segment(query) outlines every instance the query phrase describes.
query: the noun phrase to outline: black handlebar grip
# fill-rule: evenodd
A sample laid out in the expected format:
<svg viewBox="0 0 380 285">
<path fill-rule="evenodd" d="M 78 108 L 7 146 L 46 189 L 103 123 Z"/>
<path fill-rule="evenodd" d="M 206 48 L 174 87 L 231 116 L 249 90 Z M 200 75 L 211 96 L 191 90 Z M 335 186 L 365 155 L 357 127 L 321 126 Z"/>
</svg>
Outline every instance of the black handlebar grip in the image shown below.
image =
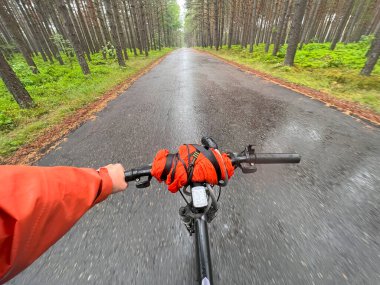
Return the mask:
<svg viewBox="0 0 380 285">
<path fill-rule="evenodd" d="M 294 154 L 278 153 L 280 154 L 268 153 L 257 153 L 256 155 L 255 153 L 255 158 L 254 163 L 259 164 L 269 164 L 290 163 L 299 163 L 301 159 L 300 155 L 295 153 Z"/>
<path fill-rule="evenodd" d="M 152 166 L 149 165 L 139 168 L 128 170 L 124 172 L 125 177 L 125 181 L 128 182 L 133 181 L 142 177 L 147 177 L 151 176 L 151 167 Z"/>
</svg>

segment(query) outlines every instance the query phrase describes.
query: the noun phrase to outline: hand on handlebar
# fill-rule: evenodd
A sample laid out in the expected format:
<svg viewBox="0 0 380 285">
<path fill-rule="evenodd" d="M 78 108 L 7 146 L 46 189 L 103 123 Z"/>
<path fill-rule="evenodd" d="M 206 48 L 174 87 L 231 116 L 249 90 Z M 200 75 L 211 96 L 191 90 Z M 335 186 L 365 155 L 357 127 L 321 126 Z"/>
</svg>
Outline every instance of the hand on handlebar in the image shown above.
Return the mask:
<svg viewBox="0 0 380 285">
<path fill-rule="evenodd" d="M 124 167 L 120 164 L 110 164 L 102 168 L 106 168 L 111 179 L 113 184 L 112 193 L 115 193 L 123 191 L 128 187 L 128 185 L 125 180 L 124 171 Z"/>
</svg>

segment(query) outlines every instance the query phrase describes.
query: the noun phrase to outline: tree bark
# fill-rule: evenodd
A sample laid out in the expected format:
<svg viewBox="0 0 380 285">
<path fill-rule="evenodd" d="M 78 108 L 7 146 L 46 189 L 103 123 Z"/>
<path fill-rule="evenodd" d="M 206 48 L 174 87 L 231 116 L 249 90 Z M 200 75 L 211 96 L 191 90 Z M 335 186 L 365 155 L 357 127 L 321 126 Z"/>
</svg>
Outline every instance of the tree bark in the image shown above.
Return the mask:
<svg viewBox="0 0 380 285">
<path fill-rule="evenodd" d="M 98 0 L 93 0 L 94 6 L 95 6 L 96 14 L 97 18 L 98 18 L 102 33 L 103 37 L 103 42 L 104 46 L 109 42 L 111 41 L 107 26 L 106 26 L 102 10 L 101 5 Z"/>
<path fill-rule="evenodd" d="M 66 33 L 72 45 L 83 73 L 84 75 L 90 74 L 90 70 L 85 58 L 83 50 L 77 34 L 75 30 L 74 25 L 70 17 L 69 12 L 66 6 L 64 1 L 60 0 L 55 0 L 58 8 L 62 16 L 64 24 L 64 26 L 66 29 Z"/>
<path fill-rule="evenodd" d="M 286 55 L 284 63 L 284 65 L 293 66 L 294 64 L 294 60 L 297 48 L 300 38 L 301 31 L 301 27 L 306 8 L 307 0 L 296 0 L 295 5 L 295 13 L 292 22 L 289 35 L 288 46 Z"/>
<path fill-rule="evenodd" d="M 18 49 L 20 50 L 24 57 L 27 63 L 31 69 L 33 73 L 37 74 L 39 72 L 37 67 L 31 55 L 31 51 L 28 48 L 21 30 L 15 19 L 9 10 L 7 9 L 5 0 L 0 0 L 0 16 L 5 24 L 5 25 L 17 46 Z"/>
<path fill-rule="evenodd" d="M 117 0 L 112 0 L 112 8 L 114 12 L 115 20 L 115 24 L 119 35 L 120 45 L 121 43 L 121 48 L 124 49 L 124 56 L 128 61 L 128 53 L 127 55 L 125 36 L 123 30 L 119 12 L 119 8 L 117 4 Z"/>
<path fill-rule="evenodd" d="M 365 65 L 361 71 L 360 75 L 370 76 L 378 60 L 380 53 L 380 29 L 378 29 L 376 35 L 375 33 L 375 38 L 372 43 L 369 51 L 367 54 L 367 61 Z"/>
<path fill-rule="evenodd" d="M 148 43 L 147 28 L 147 24 L 145 16 L 145 6 L 143 0 L 139 0 L 140 4 L 141 22 L 142 30 L 141 28 L 142 36 L 142 41 L 144 47 L 145 55 L 146 56 L 148 56 Z"/>
<path fill-rule="evenodd" d="M 282 11 L 281 16 L 279 23 L 279 30 L 276 35 L 274 42 L 274 48 L 272 52 L 272 55 L 276 56 L 280 48 L 281 42 L 281 38 L 283 31 L 283 29 L 287 29 L 284 27 L 287 12 L 289 5 L 290 0 L 285 0 L 284 6 Z"/>
<path fill-rule="evenodd" d="M 35 106 L 34 102 L 25 88 L 14 72 L 11 67 L 6 60 L 3 54 L 0 49 L 0 76 L 4 82 L 4 83 L 9 91 L 13 96 L 16 101 L 21 108 L 31 108 Z"/>
<path fill-rule="evenodd" d="M 126 2 L 125 0 L 123 1 L 125 12 L 125 14 L 128 26 L 130 36 L 131 40 L 131 44 L 133 49 L 134 55 L 137 56 L 137 54 L 135 40 L 133 32 L 133 24 L 131 22 L 130 15 L 128 15 L 128 11 Z M 159 22 L 160 22 L 159 18 L 158 21 Z"/>
<path fill-rule="evenodd" d="M 137 14 L 134 0 L 130 0 L 131 3 L 128 2 L 130 6 L 130 9 L 132 16 L 133 23 L 135 28 L 135 32 L 137 40 L 139 51 L 140 49 L 140 54 L 144 53 L 143 52 L 142 40 L 141 37 L 138 25 Z M 167 36 L 166 35 L 165 39 L 168 40 Z"/>
<path fill-rule="evenodd" d="M 218 15 L 219 17 L 218 4 L 218 0 L 214 0 L 214 34 L 214 45 L 216 50 L 220 49 L 219 48 L 219 30 L 218 28 L 219 22 Z"/>
<path fill-rule="evenodd" d="M 250 39 L 249 37 L 250 47 L 249 52 L 252 53 L 253 51 L 254 44 L 257 27 L 257 20 L 256 16 L 257 6 L 257 0 L 254 0 L 253 3 L 252 20 L 250 24 L 251 24 Z"/>
<path fill-rule="evenodd" d="M 74 0 L 77 11 L 76 11 L 79 17 L 79 21 L 81 26 L 83 30 L 83 34 L 84 36 L 82 40 L 85 41 L 90 52 L 94 53 L 96 52 L 96 48 L 95 47 L 88 28 L 87 24 L 85 20 L 78 0 Z"/>
<path fill-rule="evenodd" d="M 213 44 L 211 32 L 211 27 L 210 10 L 210 1 L 212 0 L 206 0 L 207 2 L 207 24 L 208 40 L 208 45 L 209 45 L 211 49 Z"/>
<path fill-rule="evenodd" d="M 126 65 L 123 57 L 121 45 L 117 34 L 117 29 L 115 24 L 114 15 L 112 14 L 116 13 L 112 10 L 111 1 L 112 0 L 104 0 L 105 8 L 106 8 L 106 12 L 109 24 L 110 33 L 111 35 L 112 41 L 115 47 L 119 66 L 124 67 L 126 67 Z"/>
<path fill-rule="evenodd" d="M 236 0 L 232 0 L 232 4 L 231 15 L 229 23 L 230 27 L 229 25 L 228 43 L 228 49 L 231 49 L 232 44 L 232 40 L 234 29 L 234 25 L 236 9 Z"/>
<path fill-rule="evenodd" d="M 340 21 L 334 37 L 331 44 L 330 49 L 330 50 L 334 50 L 336 46 L 336 45 L 342 36 L 342 33 L 347 23 L 347 21 L 349 18 L 352 8 L 353 8 L 354 0 L 348 0 L 346 5 L 344 13 Z"/>
</svg>

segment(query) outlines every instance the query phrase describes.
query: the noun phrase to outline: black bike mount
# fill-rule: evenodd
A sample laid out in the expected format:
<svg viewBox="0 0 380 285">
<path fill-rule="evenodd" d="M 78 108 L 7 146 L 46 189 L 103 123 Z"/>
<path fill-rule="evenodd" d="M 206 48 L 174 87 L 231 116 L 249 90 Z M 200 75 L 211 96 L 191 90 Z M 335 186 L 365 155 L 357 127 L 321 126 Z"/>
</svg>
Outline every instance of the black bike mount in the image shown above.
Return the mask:
<svg viewBox="0 0 380 285">
<path fill-rule="evenodd" d="M 218 146 L 214 139 L 210 137 L 202 137 L 201 142 L 204 147 L 208 149 L 211 148 L 218 149 Z"/>
<path fill-rule="evenodd" d="M 257 168 L 254 163 L 249 163 L 241 162 L 243 163 L 238 163 L 237 167 L 239 167 L 242 171 L 244 173 L 253 173 L 257 171 Z M 244 151 L 243 151 L 238 155 L 240 156 L 244 156 L 248 159 L 251 157 L 255 156 L 255 150 L 253 145 L 249 145 L 245 147 Z"/>
<path fill-rule="evenodd" d="M 212 187 L 208 184 L 206 184 L 207 189 L 208 193 L 208 205 L 203 208 L 198 208 L 194 207 L 192 201 L 189 202 L 183 197 L 185 200 L 187 205 L 179 209 L 179 214 L 183 223 L 191 236 L 195 231 L 195 220 L 200 218 L 204 218 L 207 223 L 211 223 L 211 222 L 216 216 L 217 212 L 219 208 L 217 199 L 215 195 Z M 187 195 L 191 196 L 191 189 L 190 189 Z M 183 191 L 186 193 L 184 189 Z"/>
<path fill-rule="evenodd" d="M 192 216 L 192 212 L 189 205 L 182 207 L 180 207 L 179 212 L 180 217 L 191 237 L 194 232 L 195 232 L 194 225 L 194 219 Z"/>
<path fill-rule="evenodd" d="M 152 175 L 148 176 L 146 180 L 141 180 L 139 179 L 140 178 L 136 179 L 137 184 L 136 182 L 136 187 L 139 188 L 146 188 L 150 186 L 151 184 L 152 176 L 150 176 Z"/>
</svg>

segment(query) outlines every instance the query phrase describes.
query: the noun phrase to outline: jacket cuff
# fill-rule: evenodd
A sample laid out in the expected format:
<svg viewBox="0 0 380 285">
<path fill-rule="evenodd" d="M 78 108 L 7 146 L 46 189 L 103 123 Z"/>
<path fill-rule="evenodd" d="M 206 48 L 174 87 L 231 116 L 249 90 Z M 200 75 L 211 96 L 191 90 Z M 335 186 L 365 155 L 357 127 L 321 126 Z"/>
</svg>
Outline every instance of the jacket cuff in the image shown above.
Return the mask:
<svg viewBox="0 0 380 285">
<path fill-rule="evenodd" d="M 108 170 L 105 168 L 100 168 L 98 172 L 101 179 L 100 190 L 99 188 L 100 193 L 98 193 L 97 197 L 94 202 L 94 205 L 106 199 L 112 192 L 113 184 L 111 178 L 108 173 Z"/>
</svg>

